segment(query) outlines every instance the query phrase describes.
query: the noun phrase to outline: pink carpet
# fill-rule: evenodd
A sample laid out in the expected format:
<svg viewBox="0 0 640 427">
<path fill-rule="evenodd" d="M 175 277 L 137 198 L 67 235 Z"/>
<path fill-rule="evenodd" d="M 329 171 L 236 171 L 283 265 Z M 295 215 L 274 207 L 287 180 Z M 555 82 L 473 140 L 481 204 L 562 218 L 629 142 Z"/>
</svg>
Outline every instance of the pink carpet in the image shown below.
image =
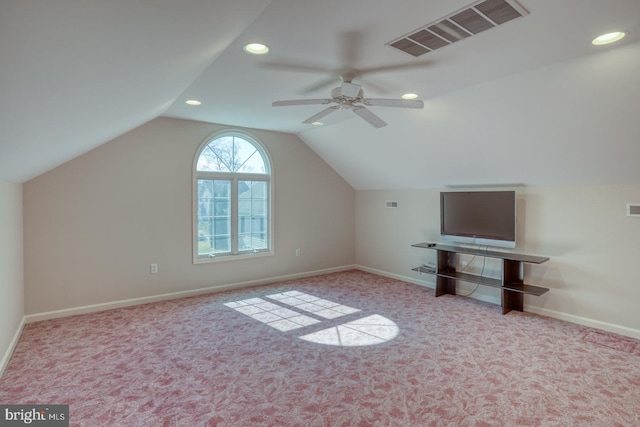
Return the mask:
<svg viewBox="0 0 640 427">
<path fill-rule="evenodd" d="M 0 404 L 69 404 L 71 426 L 534 426 L 640 426 L 640 345 L 639 341 L 532 314 L 513 312 L 503 316 L 497 306 L 462 297 L 451 296 L 433 297 L 433 290 L 358 271 L 349 271 L 271 285 L 28 324 L 0 383 Z"/>
</svg>

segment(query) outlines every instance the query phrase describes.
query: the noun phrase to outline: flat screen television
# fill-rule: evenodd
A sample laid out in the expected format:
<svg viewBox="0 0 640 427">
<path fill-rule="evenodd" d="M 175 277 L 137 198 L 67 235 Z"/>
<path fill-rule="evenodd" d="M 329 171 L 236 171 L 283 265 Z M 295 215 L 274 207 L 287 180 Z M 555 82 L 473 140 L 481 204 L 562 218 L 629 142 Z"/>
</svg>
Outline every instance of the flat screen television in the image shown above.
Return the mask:
<svg viewBox="0 0 640 427">
<path fill-rule="evenodd" d="M 516 200 L 515 191 L 461 191 L 457 192 L 440 192 L 441 238 L 446 241 L 512 248 L 516 247 Z"/>
</svg>

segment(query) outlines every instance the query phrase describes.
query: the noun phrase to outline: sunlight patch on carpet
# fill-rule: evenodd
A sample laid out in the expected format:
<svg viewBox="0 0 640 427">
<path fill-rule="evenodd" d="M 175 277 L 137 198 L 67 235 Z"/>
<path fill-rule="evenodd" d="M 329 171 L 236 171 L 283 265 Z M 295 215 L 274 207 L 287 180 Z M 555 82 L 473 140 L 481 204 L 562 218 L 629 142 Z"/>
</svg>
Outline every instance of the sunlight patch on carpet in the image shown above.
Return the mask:
<svg viewBox="0 0 640 427">
<path fill-rule="evenodd" d="M 289 292 L 267 295 L 266 297 L 277 301 L 283 304 L 289 305 L 327 319 L 332 319 L 360 311 L 359 309 L 347 306 L 324 299 L 319 298 L 312 295 L 296 291 L 289 291 Z"/>
<path fill-rule="evenodd" d="M 387 318 L 380 315 L 372 315 L 367 317 L 315 332 L 299 337 L 304 340 L 321 344 L 339 346 L 364 346 L 380 344 L 394 339 L 399 334 L 399 328 L 394 322 Z"/>
<path fill-rule="evenodd" d="M 315 324 L 321 321 L 299 313 L 299 312 L 288 309 L 259 298 L 251 298 L 247 299 L 226 303 L 224 305 L 281 331 L 288 331 Z"/>
<path fill-rule="evenodd" d="M 278 304 L 257 297 L 224 303 L 224 305 L 283 332 L 290 331 L 332 320 L 349 314 L 358 313 L 362 310 L 297 291 L 289 291 L 265 296 Z M 377 314 L 309 333 L 298 338 L 306 341 L 320 344 L 336 346 L 364 346 L 380 344 L 391 340 L 397 336 L 399 332 L 398 326 L 388 318 Z M 297 310 L 310 313 L 306 315 Z M 290 306 L 292 309 L 287 308 L 282 305 Z"/>
</svg>

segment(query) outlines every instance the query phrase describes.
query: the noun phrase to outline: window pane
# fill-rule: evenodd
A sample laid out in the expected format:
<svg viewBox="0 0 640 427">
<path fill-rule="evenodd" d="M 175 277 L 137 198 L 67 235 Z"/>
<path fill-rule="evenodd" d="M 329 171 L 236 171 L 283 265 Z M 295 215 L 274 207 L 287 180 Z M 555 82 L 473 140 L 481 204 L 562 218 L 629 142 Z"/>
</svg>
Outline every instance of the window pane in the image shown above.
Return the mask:
<svg viewBox="0 0 640 427">
<path fill-rule="evenodd" d="M 230 196 L 230 181 L 226 180 L 217 180 L 211 181 L 213 186 L 214 194 L 213 192 L 214 197 L 220 198 L 224 197 L 229 198 Z"/>
<path fill-rule="evenodd" d="M 230 233 L 230 223 L 228 218 L 216 218 L 214 222 L 214 235 L 219 236 L 229 235 Z"/>
<path fill-rule="evenodd" d="M 197 171 L 205 171 L 230 172 L 229 164 L 230 166 L 229 158 L 224 155 L 228 150 L 223 147 L 219 148 L 214 145 L 215 141 L 207 146 L 202 152 L 198 160 L 197 167 Z"/>
<path fill-rule="evenodd" d="M 266 162 L 254 144 L 242 138 L 235 136 L 223 136 L 212 141 L 203 149 L 198 159 L 197 166 L 197 171 L 224 172 L 254 173 L 267 174 Z"/>
<path fill-rule="evenodd" d="M 236 137 L 235 140 L 237 150 L 236 153 L 236 165 L 237 167 L 236 172 L 247 173 L 259 173 L 263 174 L 266 173 L 265 163 L 261 155 L 253 144 L 243 139 Z"/>
<path fill-rule="evenodd" d="M 253 199 L 252 202 L 252 216 L 262 216 L 266 215 L 267 204 L 265 199 Z"/>
<path fill-rule="evenodd" d="M 239 239 L 239 251 L 263 250 L 268 248 L 267 211 L 267 183 L 262 181 L 239 181 L 239 187 L 246 189 L 241 193 L 239 193 L 238 229 Z"/>
<path fill-rule="evenodd" d="M 230 231 L 231 227 L 230 206 L 230 194 L 231 180 L 212 180 L 198 179 L 198 256 L 225 252 L 229 252 L 231 248 L 231 240 Z"/>
<path fill-rule="evenodd" d="M 217 218 L 218 217 L 222 216 L 227 217 L 229 216 L 229 212 L 230 204 L 229 198 L 217 198 L 215 199 L 214 200 L 214 214 Z"/>
<path fill-rule="evenodd" d="M 215 242 L 214 247 L 214 253 L 226 253 L 230 252 L 231 249 L 230 244 L 230 237 L 228 236 L 216 236 L 214 242 Z"/>
</svg>

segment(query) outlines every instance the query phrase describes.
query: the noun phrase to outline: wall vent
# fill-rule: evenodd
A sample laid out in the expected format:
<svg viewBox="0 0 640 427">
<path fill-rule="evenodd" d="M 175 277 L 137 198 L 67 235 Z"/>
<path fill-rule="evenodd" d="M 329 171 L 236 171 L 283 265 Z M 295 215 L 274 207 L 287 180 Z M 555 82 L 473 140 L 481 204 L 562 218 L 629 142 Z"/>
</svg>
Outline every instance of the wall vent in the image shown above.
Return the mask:
<svg viewBox="0 0 640 427">
<path fill-rule="evenodd" d="M 388 208 L 398 208 L 398 202 L 396 201 L 391 201 L 387 200 L 386 202 L 385 200 L 385 207 Z"/>
<path fill-rule="evenodd" d="M 447 16 L 391 41 L 385 44 L 417 57 L 502 24 L 509 21 L 530 14 L 527 10 L 515 0 L 483 0 L 472 4 Z"/>
<path fill-rule="evenodd" d="M 632 217 L 640 217 L 640 203 L 627 203 L 626 206 L 626 215 Z"/>
</svg>

